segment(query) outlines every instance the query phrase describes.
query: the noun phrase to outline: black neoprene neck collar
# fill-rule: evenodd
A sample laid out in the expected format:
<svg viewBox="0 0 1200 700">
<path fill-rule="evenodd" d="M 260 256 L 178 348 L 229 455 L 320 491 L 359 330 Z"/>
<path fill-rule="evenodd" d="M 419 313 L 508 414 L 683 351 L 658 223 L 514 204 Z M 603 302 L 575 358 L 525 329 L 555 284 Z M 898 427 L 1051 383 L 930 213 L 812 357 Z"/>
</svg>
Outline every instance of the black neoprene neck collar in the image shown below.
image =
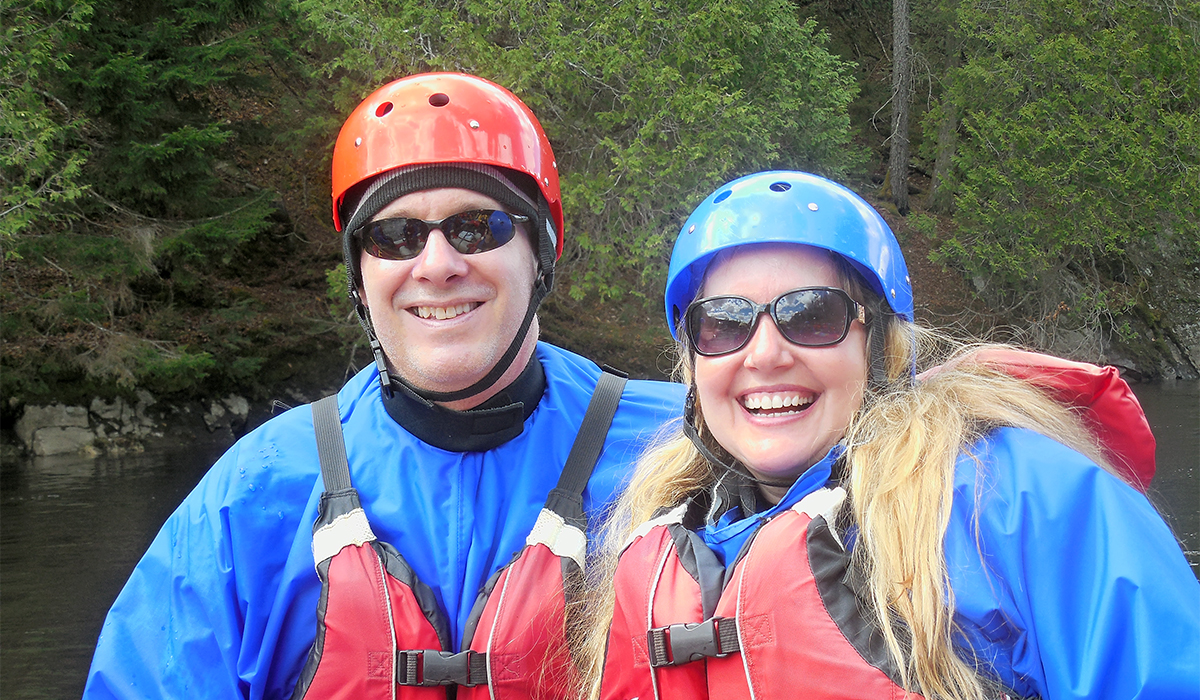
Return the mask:
<svg viewBox="0 0 1200 700">
<path fill-rule="evenodd" d="M 458 452 L 485 451 L 496 447 L 520 435 L 523 430 L 523 424 L 536 408 L 544 392 L 546 383 L 543 369 L 535 354 L 530 359 L 526 367 L 513 383 L 481 405 L 465 411 L 455 411 L 430 402 L 416 395 L 400 382 L 392 382 L 393 391 L 383 393 L 383 400 L 386 411 L 395 422 L 422 441 L 440 449 Z"/>
</svg>

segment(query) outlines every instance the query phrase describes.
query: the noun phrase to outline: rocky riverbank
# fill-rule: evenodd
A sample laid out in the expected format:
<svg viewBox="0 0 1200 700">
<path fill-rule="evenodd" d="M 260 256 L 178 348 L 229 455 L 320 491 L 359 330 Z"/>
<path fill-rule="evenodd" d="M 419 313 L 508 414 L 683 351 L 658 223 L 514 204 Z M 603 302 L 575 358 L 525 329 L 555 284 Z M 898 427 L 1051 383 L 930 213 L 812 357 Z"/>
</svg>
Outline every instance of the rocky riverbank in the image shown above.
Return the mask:
<svg viewBox="0 0 1200 700">
<path fill-rule="evenodd" d="M 34 457 L 73 453 L 95 456 L 102 454 L 120 454 L 132 451 L 141 451 L 147 441 L 166 437 L 169 432 L 200 429 L 210 433 L 223 432 L 233 438 L 244 432 L 250 415 L 250 404 L 246 398 L 233 395 L 202 404 L 196 403 L 164 407 L 149 391 L 137 391 L 136 402 L 118 398 L 108 401 L 96 397 L 87 407 L 59 404 L 26 406 L 14 429 L 17 446 Z"/>
<path fill-rule="evenodd" d="M 223 441 L 230 444 L 243 434 L 290 407 L 310 402 L 337 390 L 337 384 L 289 387 L 280 388 L 281 398 L 255 399 L 236 394 L 211 399 L 179 401 L 160 398 L 143 389 L 130 398 L 94 398 L 86 405 L 59 403 L 45 405 L 27 404 L 11 430 L 5 430 L 0 438 L 4 455 L 46 456 L 64 454 L 79 454 L 88 456 L 117 455 L 142 451 L 154 443 L 188 441 L 203 437 L 206 441 Z"/>
</svg>

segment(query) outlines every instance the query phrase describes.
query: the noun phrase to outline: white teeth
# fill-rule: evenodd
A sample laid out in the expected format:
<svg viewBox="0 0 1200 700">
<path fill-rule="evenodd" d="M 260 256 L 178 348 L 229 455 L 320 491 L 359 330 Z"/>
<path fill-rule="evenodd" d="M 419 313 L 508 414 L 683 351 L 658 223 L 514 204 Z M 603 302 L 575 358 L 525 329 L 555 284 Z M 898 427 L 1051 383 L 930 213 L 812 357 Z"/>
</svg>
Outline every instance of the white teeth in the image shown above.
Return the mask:
<svg viewBox="0 0 1200 700">
<path fill-rule="evenodd" d="M 754 394 L 743 397 L 742 402 L 747 409 L 754 410 L 775 409 L 804 406 L 812 403 L 816 397 L 808 396 L 802 397 L 798 394 L 790 394 L 777 393 L 773 394 Z"/>
<path fill-rule="evenodd" d="M 450 319 L 474 309 L 475 304 L 469 302 L 449 307 L 443 307 L 421 306 L 416 307 L 417 315 L 422 319 L 435 318 L 441 320 Z"/>
</svg>

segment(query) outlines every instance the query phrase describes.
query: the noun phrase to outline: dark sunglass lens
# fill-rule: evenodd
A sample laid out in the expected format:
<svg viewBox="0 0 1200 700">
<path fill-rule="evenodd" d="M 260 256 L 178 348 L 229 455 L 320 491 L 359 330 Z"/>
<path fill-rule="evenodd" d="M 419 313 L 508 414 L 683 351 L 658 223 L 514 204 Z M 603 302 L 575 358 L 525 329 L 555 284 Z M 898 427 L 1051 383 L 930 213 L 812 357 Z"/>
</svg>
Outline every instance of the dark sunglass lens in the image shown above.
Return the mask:
<svg viewBox="0 0 1200 700">
<path fill-rule="evenodd" d="M 496 246 L 491 238 L 488 228 L 488 212 L 480 210 L 460 213 L 452 216 L 443 221 L 442 229 L 448 240 L 459 253 L 466 255 L 488 251 Z"/>
<path fill-rule="evenodd" d="M 687 320 L 691 337 L 699 352 L 708 355 L 717 355 L 732 352 L 744 345 L 750 334 L 753 323 L 753 307 L 743 299 L 731 298 L 720 298 L 706 301 L 693 307 Z"/>
<path fill-rule="evenodd" d="M 848 326 L 849 310 L 845 297 L 832 290 L 800 290 L 782 296 L 776 305 L 775 311 L 780 331 L 788 340 L 799 345 L 818 346 L 835 344 L 842 340 Z"/>
<path fill-rule="evenodd" d="M 365 252 L 375 257 L 391 260 L 406 260 L 416 256 L 421 252 L 427 239 L 428 231 L 424 223 L 416 219 L 396 218 L 367 223 L 360 234 Z"/>
</svg>

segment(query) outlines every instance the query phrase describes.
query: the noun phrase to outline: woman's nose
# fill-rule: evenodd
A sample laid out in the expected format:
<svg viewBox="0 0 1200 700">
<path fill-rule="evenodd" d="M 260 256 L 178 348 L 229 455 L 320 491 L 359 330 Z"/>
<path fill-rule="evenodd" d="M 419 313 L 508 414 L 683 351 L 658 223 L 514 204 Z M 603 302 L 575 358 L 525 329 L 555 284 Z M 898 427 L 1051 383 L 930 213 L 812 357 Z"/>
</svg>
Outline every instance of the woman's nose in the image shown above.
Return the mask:
<svg viewBox="0 0 1200 700">
<path fill-rule="evenodd" d="M 794 358 L 790 350 L 793 345 L 782 336 L 770 315 L 764 313 L 760 318 L 757 326 L 745 349 L 746 354 L 744 362 L 746 367 L 763 370 L 787 366 L 794 362 Z"/>
</svg>

